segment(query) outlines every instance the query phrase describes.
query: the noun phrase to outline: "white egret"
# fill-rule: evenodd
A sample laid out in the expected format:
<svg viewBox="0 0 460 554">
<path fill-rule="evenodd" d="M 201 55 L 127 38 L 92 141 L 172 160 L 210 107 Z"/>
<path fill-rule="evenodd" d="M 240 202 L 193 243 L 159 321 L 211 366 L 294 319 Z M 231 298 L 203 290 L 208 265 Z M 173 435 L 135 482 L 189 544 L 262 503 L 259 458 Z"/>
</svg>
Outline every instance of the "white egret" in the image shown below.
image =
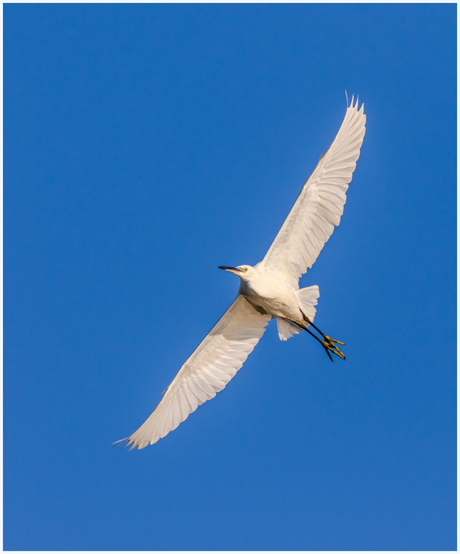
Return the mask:
<svg viewBox="0 0 460 554">
<path fill-rule="evenodd" d="M 331 360 L 333 355 L 346 359 L 337 344 L 344 344 L 325 335 L 313 324 L 319 290 L 317 285 L 299 289 L 298 280 L 313 264 L 340 220 L 346 200 L 346 193 L 358 160 L 365 131 L 364 104 L 358 111 L 358 100 L 353 106 L 353 97 L 338 133 L 328 150 L 321 158 L 314 171 L 303 187 L 294 205 L 263 260 L 254 266 L 242 265 L 235 267 L 221 266 L 221 268 L 238 276 L 241 281 L 238 295 L 233 303 L 198 347 L 183 365 L 164 393 L 160 402 L 140 428 L 122 442 L 140 449 L 159 440 L 173 430 L 203 403 L 221 391 L 241 367 L 263 334 L 269 321 L 276 317 L 280 339 L 285 340 L 305 329 L 321 343 Z M 318 332 L 319 337 L 310 330 L 310 326 Z"/>
</svg>

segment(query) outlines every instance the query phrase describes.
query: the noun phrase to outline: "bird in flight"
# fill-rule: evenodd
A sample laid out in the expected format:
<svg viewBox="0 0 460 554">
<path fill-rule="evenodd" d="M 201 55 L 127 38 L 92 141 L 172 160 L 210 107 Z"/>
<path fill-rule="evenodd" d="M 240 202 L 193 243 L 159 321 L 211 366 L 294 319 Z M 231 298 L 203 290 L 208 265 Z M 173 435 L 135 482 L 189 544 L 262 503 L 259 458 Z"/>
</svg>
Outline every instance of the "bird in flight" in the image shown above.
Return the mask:
<svg viewBox="0 0 460 554">
<path fill-rule="evenodd" d="M 303 187 L 295 203 L 263 260 L 254 266 L 242 265 L 236 267 L 220 266 L 220 268 L 237 276 L 240 280 L 240 288 L 235 300 L 194 352 L 183 365 L 164 393 L 161 400 L 146 421 L 129 437 L 120 441 L 139 449 L 155 443 L 173 430 L 204 402 L 212 398 L 223 389 L 241 367 L 262 336 L 269 321 L 276 317 L 279 337 L 283 341 L 305 330 L 321 343 L 332 362 L 334 356 L 345 359 L 339 345 L 345 344 L 327 336 L 313 324 L 319 290 L 317 285 L 299 289 L 299 279 L 314 263 L 323 247 L 340 221 L 346 199 L 346 192 L 351 181 L 365 133 L 366 118 L 363 103 L 358 110 L 358 100 L 353 104 L 353 97 L 341 126 L 334 140 Z"/>
</svg>

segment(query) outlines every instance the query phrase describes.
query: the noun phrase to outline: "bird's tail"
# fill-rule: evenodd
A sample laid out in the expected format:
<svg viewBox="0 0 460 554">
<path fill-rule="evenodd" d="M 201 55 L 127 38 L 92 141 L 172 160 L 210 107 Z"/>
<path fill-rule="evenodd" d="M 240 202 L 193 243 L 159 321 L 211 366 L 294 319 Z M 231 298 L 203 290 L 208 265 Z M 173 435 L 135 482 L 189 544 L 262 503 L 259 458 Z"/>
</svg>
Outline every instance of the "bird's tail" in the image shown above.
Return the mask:
<svg viewBox="0 0 460 554">
<path fill-rule="evenodd" d="M 308 318 L 312 323 L 316 314 L 316 306 L 318 302 L 318 298 L 320 295 L 319 288 L 316 284 L 312 286 L 303 288 L 296 291 L 298 298 L 301 310 Z"/>
<path fill-rule="evenodd" d="M 315 306 L 317 305 L 317 300 L 319 296 L 319 287 L 316 285 L 308 287 L 296 291 L 301 309 L 303 313 L 308 319 L 311 322 L 313 322 L 316 312 Z M 285 341 L 308 327 L 308 323 L 304 322 L 300 325 L 297 324 L 293 321 L 281 318 L 277 318 L 279 336 L 280 340 Z"/>
</svg>

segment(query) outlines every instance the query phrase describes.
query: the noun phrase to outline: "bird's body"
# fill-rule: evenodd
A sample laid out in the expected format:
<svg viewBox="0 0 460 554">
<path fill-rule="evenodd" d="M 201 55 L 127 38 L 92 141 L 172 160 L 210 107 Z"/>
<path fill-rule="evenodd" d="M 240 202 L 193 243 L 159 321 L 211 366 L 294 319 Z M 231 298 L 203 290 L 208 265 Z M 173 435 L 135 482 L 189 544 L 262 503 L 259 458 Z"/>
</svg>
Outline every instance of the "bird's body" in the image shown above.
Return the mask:
<svg viewBox="0 0 460 554">
<path fill-rule="evenodd" d="M 259 267 L 241 266 L 248 269 L 247 273 L 241 275 L 241 282 L 239 292 L 242 295 L 254 306 L 262 309 L 268 314 L 272 316 L 295 321 L 302 322 L 302 316 L 296 291 L 293 286 L 287 283 L 275 274 L 267 272 L 264 268 L 259 269 Z"/>
<path fill-rule="evenodd" d="M 303 187 L 299 196 L 263 260 L 253 267 L 248 265 L 234 267 L 220 266 L 225 270 L 237 275 L 241 281 L 237 298 L 183 366 L 164 393 L 163 397 L 153 412 L 140 428 L 124 441 L 134 447 L 142 448 L 157 441 L 174 429 L 202 403 L 214 397 L 238 371 L 263 334 L 269 321 L 276 317 L 280 339 L 285 340 L 305 330 L 321 343 L 332 361 L 332 354 L 345 359 L 337 344 L 344 344 L 325 335 L 314 325 L 319 288 L 315 285 L 299 289 L 299 279 L 314 262 L 340 220 L 346 199 L 346 192 L 356 165 L 365 131 L 364 105 L 358 111 L 358 101 L 353 106 L 353 98 L 338 133 L 333 142 Z M 320 337 L 312 332 L 311 327 L 319 333 Z"/>
</svg>

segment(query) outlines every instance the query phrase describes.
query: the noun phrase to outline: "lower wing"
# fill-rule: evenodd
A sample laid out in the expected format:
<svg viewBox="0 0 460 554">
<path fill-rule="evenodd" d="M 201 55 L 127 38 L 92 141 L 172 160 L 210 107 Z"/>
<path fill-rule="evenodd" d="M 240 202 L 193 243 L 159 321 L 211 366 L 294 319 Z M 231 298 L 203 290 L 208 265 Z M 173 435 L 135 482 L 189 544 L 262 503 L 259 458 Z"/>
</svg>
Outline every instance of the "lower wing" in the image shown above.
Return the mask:
<svg viewBox="0 0 460 554">
<path fill-rule="evenodd" d="M 162 399 L 149 417 L 140 428 L 124 441 L 133 448 L 143 448 L 149 444 L 153 444 L 173 430 L 204 402 L 212 398 L 223 389 L 241 367 L 262 336 L 268 323 L 271 319 L 270 315 L 259 313 L 243 296 L 238 295 L 233 303 L 190 357 L 183 365 L 174 379 L 166 390 Z"/>
</svg>

